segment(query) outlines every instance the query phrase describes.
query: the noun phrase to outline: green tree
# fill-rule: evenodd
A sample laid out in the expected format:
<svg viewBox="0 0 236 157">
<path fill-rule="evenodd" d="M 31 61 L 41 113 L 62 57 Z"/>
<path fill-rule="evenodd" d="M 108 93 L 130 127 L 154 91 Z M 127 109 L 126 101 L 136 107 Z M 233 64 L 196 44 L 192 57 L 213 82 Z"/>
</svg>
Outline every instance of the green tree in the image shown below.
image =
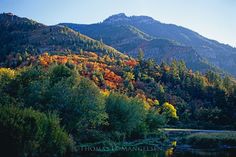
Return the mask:
<svg viewBox="0 0 236 157">
<path fill-rule="evenodd" d="M 138 60 L 141 62 L 143 60 L 144 56 L 144 52 L 140 47 L 138 50 Z"/>
<path fill-rule="evenodd" d="M 50 66 L 49 78 L 50 76 L 50 81 L 52 84 L 56 83 L 62 79 L 65 79 L 72 76 L 72 75 L 76 76 L 76 71 L 74 70 L 69 69 L 67 66 L 63 65 L 55 65 L 51 67 Z"/>
<path fill-rule="evenodd" d="M 14 80 L 15 79 L 18 72 L 17 71 L 6 68 L 0 68 L 0 94 L 1 92 L 0 101 L 0 105 L 6 105 L 4 104 L 14 103 L 15 101 L 8 93 L 9 90 L 11 90 L 11 88 L 9 88 L 9 86 Z"/>
<path fill-rule="evenodd" d="M 159 113 L 156 109 L 152 109 L 148 111 L 146 119 L 146 123 L 148 127 L 149 131 L 150 132 L 154 132 L 158 131 L 159 128 L 163 127 L 166 123 L 166 117 L 163 115 L 159 114 Z"/>
<path fill-rule="evenodd" d="M 101 125 L 106 125 L 107 123 L 107 115 L 105 111 L 105 99 L 101 93 L 100 92 L 99 88 L 91 81 L 83 78 L 83 80 L 82 78 L 78 87 L 74 89 L 73 96 L 72 104 L 73 104 L 77 105 L 75 109 L 79 111 L 78 114 L 78 118 L 79 120 L 76 125 L 79 128 L 93 129 L 96 128 Z"/>
<path fill-rule="evenodd" d="M 79 140 L 80 139 L 79 134 L 81 131 L 85 134 L 88 129 L 93 130 L 99 129 L 100 126 L 107 124 L 107 115 L 105 111 L 105 99 L 101 93 L 99 88 L 89 79 L 81 78 L 75 70 L 76 69 L 70 69 L 64 65 L 54 65 L 53 67 L 49 67 L 49 71 L 44 71 L 44 69 L 38 68 L 37 69 L 33 68 L 26 71 L 19 75 L 17 79 L 17 84 L 16 88 L 15 93 L 17 93 L 15 97 L 20 100 L 24 107 L 31 107 L 37 110 L 45 112 L 52 111 L 56 111 L 62 119 L 63 124 L 68 131 L 70 133 Z"/>
<path fill-rule="evenodd" d="M 109 127 L 111 131 L 117 131 L 123 133 L 127 133 L 129 134 L 143 122 L 145 117 L 145 111 L 143 102 L 135 98 L 129 98 L 126 96 L 121 94 L 115 93 L 111 93 L 113 94 L 110 94 L 106 101 L 106 110 L 108 114 L 109 118 Z"/>
</svg>

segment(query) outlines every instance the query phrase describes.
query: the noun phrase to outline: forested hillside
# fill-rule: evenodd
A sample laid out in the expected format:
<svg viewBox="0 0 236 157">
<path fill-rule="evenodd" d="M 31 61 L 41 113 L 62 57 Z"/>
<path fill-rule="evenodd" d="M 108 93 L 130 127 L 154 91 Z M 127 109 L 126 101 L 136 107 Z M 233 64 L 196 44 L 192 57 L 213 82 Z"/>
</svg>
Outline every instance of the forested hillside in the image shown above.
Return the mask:
<svg viewBox="0 0 236 157">
<path fill-rule="evenodd" d="M 98 40 L 102 40 L 105 43 L 114 47 L 118 50 L 124 53 L 133 57 L 137 57 L 139 48 L 146 52 L 145 59 L 151 58 L 158 63 L 165 62 L 170 63 L 174 60 L 182 61 L 181 60 L 185 61 L 187 67 L 192 69 L 195 71 L 207 72 L 205 71 L 210 70 L 220 71 L 218 69 L 211 65 L 205 60 L 200 56 L 198 54 L 192 47 L 184 46 L 174 41 L 166 39 L 162 39 L 151 36 L 130 25 L 116 25 L 103 23 L 88 25 L 84 25 L 65 23 L 59 24 L 61 25 L 67 26 L 72 29 L 92 37 Z"/>
<path fill-rule="evenodd" d="M 188 68 L 204 72 L 210 69 L 219 68 L 235 76 L 236 74 L 234 67 L 236 66 L 236 49 L 232 47 L 207 38 L 189 29 L 172 24 L 168 24 L 162 23 L 148 16 L 126 16 L 123 12 L 109 17 L 102 22 L 88 25 L 68 23 L 61 23 L 64 25 L 98 40 L 102 39 L 106 43 L 123 52 L 125 52 L 133 56 L 137 56 L 137 49 L 142 48 L 146 53 L 147 51 L 146 57 L 155 59 L 159 64 L 161 59 L 161 61 L 180 60 L 184 60 Z M 228 63 L 224 61 L 228 59 Z"/>
<path fill-rule="evenodd" d="M 6 58 L 17 58 L 18 61 L 25 61 L 25 59 L 31 55 L 35 55 L 40 54 L 46 51 L 54 52 L 55 51 L 60 51 L 64 53 L 78 53 L 82 50 L 91 51 L 102 54 L 101 55 L 105 54 L 126 57 L 113 48 L 106 45 L 99 41 L 94 40 L 84 35 L 74 31 L 66 27 L 62 26 L 47 26 L 28 19 L 19 17 L 10 13 L 4 13 L 0 15 L 0 39 L 0 51 L 1 55 L 0 62 L 4 62 Z M 11 62 L 12 66 L 16 66 L 21 63 Z"/>
<path fill-rule="evenodd" d="M 145 33 L 158 38 L 162 38 L 172 40 L 186 46 L 191 46 L 200 56 L 204 58 L 210 63 L 236 76 L 236 72 L 234 68 L 236 65 L 236 48 L 232 47 L 232 46 L 220 43 L 219 42 L 205 37 L 190 29 L 172 24 L 166 24 L 156 20 L 151 17 L 145 16 L 127 16 L 123 13 L 111 16 L 104 21 L 104 23 L 112 24 L 117 25 L 130 25 L 135 27 Z M 226 64 L 225 60 L 229 60 Z"/>
<path fill-rule="evenodd" d="M 92 146 L 104 146 L 108 147 L 117 146 L 128 146 L 127 141 L 130 141 L 155 137 L 154 143 L 160 145 L 165 144 L 167 140 L 166 135 L 161 132 L 161 128 L 169 126 L 173 127 L 215 129 L 236 129 L 236 123 L 232 120 L 236 119 L 236 84 L 235 79 L 229 76 L 222 76 L 210 70 L 203 74 L 187 68 L 183 61 L 172 60 L 172 62 L 158 64 L 152 59 L 145 59 L 146 53 L 141 49 L 137 50 L 137 59 L 122 54 L 113 48 L 106 45 L 101 41 L 97 41 L 85 36 L 66 27 L 58 26 L 45 26 L 34 21 L 8 14 L 1 14 L 0 18 L 1 38 L 0 52 L 1 56 L 0 79 L 0 140 L 0 151 L 11 156 L 69 156 L 74 152 L 79 152 L 81 148 Z M 152 38 L 141 33 L 142 38 Z"/>
<path fill-rule="evenodd" d="M 82 54 L 64 55 L 50 55 L 46 53 L 24 63 L 24 66 L 15 70 L 4 68 L 0 68 L 0 90 L 1 94 L 0 103 L 2 113 L 0 117 L 1 138 L 7 139 L 3 146 L 3 150 L 8 152 L 12 146 L 19 149 L 11 152 L 13 155 L 25 153 L 45 154 L 50 151 L 49 155 L 63 155 L 65 153 L 76 151 L 75 146 L 81 146 L 86 143 L 99 143 L 102 141 L 119 142 L 125 140 L 131 140 L 148 137 L 150 135 L 160 137 L 158 129 L 168 125 L 179 127 L 203 128 L 208 129 L 226 128 L 233 129 L 236 125 L 232 120 L 236 118 L 235 111 L 236 94 L 235 91 L 235 82 L 228 77 L 223 79 L 215 73 L 209 72 L 205 75 L 188 70 L 183 62 L 174 62 L 170 65 L 165 64 L 157 65 L 151 60 L 143 60 L 140 53 L 140 60 L 126 59 L 128 60 L 116 60 L 108 56 L 100 57 L 94 53 L 82 52 Z M 45 143 L 51 146 L 44 150 L 43 147 Z M 32 147 L 32 143 L 37 143 L 37 147 Z M 47 136 L 40 136 L 40 134 L 47 134 Z M 46 125 L 49 129 L 43 129 Z M 61 151 L 57 154 L 55 150 Z M 105 146 L 109 143 L 102 143 Z M 14 118 L 14 122 L 9 120 Z"/>
</svg>

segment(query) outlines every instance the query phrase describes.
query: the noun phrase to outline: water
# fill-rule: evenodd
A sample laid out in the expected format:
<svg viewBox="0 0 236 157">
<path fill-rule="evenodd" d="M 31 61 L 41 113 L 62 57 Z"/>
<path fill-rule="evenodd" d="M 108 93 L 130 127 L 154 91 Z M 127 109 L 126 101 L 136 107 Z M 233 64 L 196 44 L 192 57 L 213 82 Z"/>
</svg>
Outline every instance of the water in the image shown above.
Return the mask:
<svg viewBox="0 0 236 157">
<path fill-rule="evenodd" d="M 165 150 L 161 150 L 149 152 L 141 151 L 122 152 L 106 153 L 100 153 L 96 152 L 90 153 L 85 153 L 78 155 L 75 156 L 78 157 L 236 157 L 236 148 L 230 149 L 200 149 L 184 148 L 180 148 L 176 147 L 178 148 L 170 148 Z"/>
<path fill-rule="evenodd" d="M 236 157 L 236 147 L 229 147 L 222 145 L 221 148 L 194 148 L 189 145 L 185 144 L 181 142 L 177 142 L 178 140 L 174 137 L 177 137 L 176 135 L 174 136 L 170 136 L 170 139 L 173 138 L 170 142 L 171 143 L 169 148 L 166 148 L 158 149 L 154 146 L 153 148 L 147 147 L 141 147 L 141 150 L 129 149 L 124 149 L 124 151 L 118 152 L 104 152 L 102 153 L 90 151 L 86 152 L 83 152 L 83 154 L 76 155 L 75 157 Z"/>
</svg>

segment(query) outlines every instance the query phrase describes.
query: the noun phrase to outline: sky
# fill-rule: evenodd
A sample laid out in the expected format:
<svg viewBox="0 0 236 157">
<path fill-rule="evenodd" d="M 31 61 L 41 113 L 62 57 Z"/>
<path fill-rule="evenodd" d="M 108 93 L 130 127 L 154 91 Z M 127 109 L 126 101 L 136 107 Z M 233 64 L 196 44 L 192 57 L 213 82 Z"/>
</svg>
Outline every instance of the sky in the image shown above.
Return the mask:
<svg viewBox="0 0 236 157">
<path fill-rule="evenodd" d="M 70 22 L 84 24 L 88 24 L 100 22 L 111 15 L 119 13 L 124 13 L 129 16 L 136 15 L 144 15 L 153 17 L 155 19 L 164 23 L 170 23 L 189 28 L 208 38 L 236 47 L 236 0 L 0 0 L 0 13 L 5 12 L 11 12 L 16 15 L 29 18 L 48 25 L 52 25 L 64 22 Z"/>
</svg>

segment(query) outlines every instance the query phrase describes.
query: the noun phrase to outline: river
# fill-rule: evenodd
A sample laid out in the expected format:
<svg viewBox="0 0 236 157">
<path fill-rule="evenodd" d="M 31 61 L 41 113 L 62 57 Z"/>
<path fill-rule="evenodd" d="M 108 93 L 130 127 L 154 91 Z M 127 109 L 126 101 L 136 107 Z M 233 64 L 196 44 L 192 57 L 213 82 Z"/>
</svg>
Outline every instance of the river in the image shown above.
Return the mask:
<svg viewBox="0 0 236 157">
<path fill-rule="evenodd" d="M 170 148 L 171 149 L 157 151 L 151 152 L 133 151 L 135 152 L 123 152 L 105 153 L 86 153 L 78 155 L 78 157 L 236 157 L 236 149 L 215 150 L 207 149 L 178 149 L 180 150 L 176 149 L 174 150 Z"/>
<path fill-rule="evenodd" d="M 158 149 L 150 149 L 136 150 L 134 149 L 121 151 L 119 152 L 105 152 L 101 153 L 97 152 L 84 152 L 78 155 L 75 155 L 75 157 L 236 157 L 236 147 L 226 148 L 228 147 L 215 149 L 205 148 L 201 148 L 197 149 L 192 147 L 188 145 L 178 144 L 178 141 L 172 141 L 176 144 L 174 145 L 176 146 L 167 148 L 162 148 L 162 150 Z M 166 133 L 167 132 L 171 134 L 188 133 L 196 133 L 200 132 L 209 133 L 224 132 L 228 132 L 230 131 L 218 130 L 205 130 L 185 129 L 164 129 Z"/>
</svg>

